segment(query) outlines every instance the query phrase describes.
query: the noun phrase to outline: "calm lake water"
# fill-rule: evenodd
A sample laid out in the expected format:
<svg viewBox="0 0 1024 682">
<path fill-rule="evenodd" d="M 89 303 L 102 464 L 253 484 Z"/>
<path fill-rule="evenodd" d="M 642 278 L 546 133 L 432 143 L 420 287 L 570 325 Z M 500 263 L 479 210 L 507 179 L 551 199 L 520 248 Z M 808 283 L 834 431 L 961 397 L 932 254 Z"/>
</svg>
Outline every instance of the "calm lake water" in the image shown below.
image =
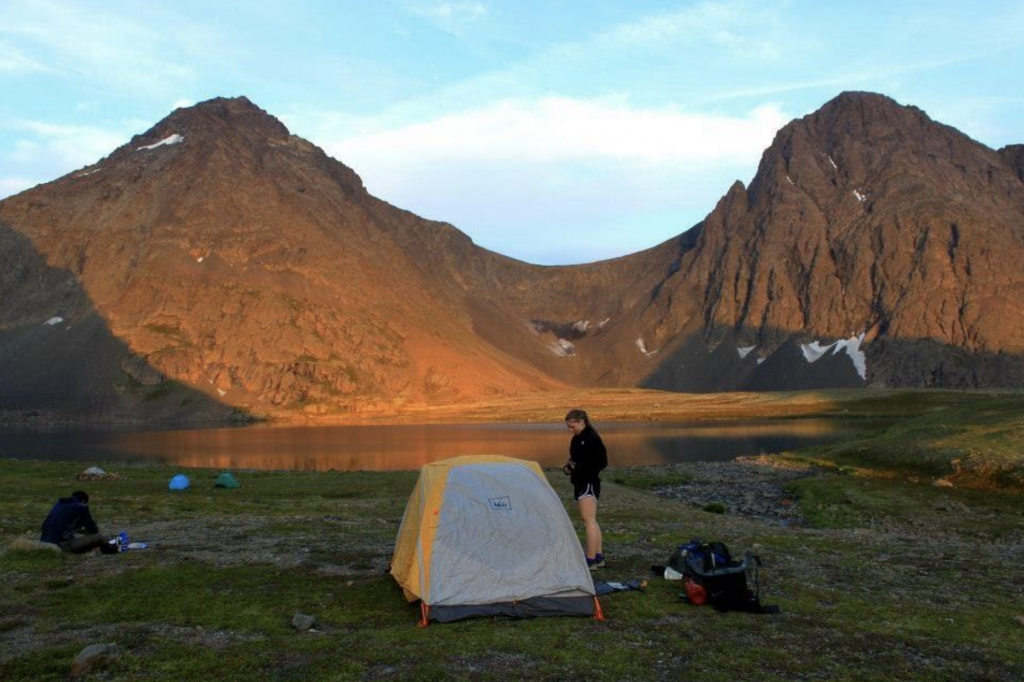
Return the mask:
<svg viewBox="0 0 1024 682">
<path fill-rule="evenodd" d="M 222 469 L 306 470 L 414 470 L 431 461 L 467 454 L 499 454 L 538 461 L 542 466 L 561 466 L 567 458 L 569 434 L 563 424 L 447 424 L 439 425 L 286 427 L 260 426 L 212 429 L 136 432 L 0 431 L 0 458 L 75 460 L 87 465 L 105 462 L 155 463 Z M 729 460 L 738 456 L 777 452 L 846 439 L 879 427 L 881 423 L 867 420 L 800 419 L 713 423 L 611 422 L 596 425 L 608 447 L 611 466 Z"/>
</svg>

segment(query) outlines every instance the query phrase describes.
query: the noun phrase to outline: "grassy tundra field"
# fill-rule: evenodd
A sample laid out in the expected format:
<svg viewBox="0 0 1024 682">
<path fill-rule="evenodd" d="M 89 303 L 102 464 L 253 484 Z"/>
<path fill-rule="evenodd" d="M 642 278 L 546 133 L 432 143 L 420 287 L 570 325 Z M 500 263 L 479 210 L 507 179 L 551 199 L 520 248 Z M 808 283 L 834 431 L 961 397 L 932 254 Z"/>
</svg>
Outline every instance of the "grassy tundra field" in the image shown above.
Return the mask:
<svg viewBox="0 0 1024 682">
<path fill-rule="evenodd" d="M 1024 675 L 1024 401 L 1020 394 L 846 394 L 831 401 L 830 413 L 896 416 L 889 429 L 842 444 L 727 463 L 608 469 L 600 514 L 609 563 L 598 579 L 650 578 L 648 589 L 603 597 L 605 619 L 478 620 L 416 628 L 418 613 L 384 571 L 415 472 L 237 472 L 241 489 L 215 490 L 215 470 L 190 470 L 193 489 L 171 494 L 165 484 L 177 468 L 111 465 L 121 480 L 77 482 L 83 463 L 0 460 L 0 680 L 66 680 L 73 657 L 90 644 L 112 642 L 119 646 L 119 658 L 88 676 L 97 680 L 723 680 L 1021 680 Z M 675 546 L 694 537 L 722 540 L 735 550 L 753 549 L 765 562 L 760 574 L 763 600 L 781 607 L 779 616 L 719 612 L 680 601 L 680 585 L 650 576 L 651 564 L 663 564 Z M 19 549 L 21 536 L 33 538 L 55 497 L 86 488 L 100 528 L 150 543 L 149 549 L 110 556 L 69 556 L 43 549 Z M 563 475 L 553 470 L 548 476 L 580 528 Z M 299 632 L 290 625 L 296 611 L 316 617 L 314 631 Z"/>
</svg>

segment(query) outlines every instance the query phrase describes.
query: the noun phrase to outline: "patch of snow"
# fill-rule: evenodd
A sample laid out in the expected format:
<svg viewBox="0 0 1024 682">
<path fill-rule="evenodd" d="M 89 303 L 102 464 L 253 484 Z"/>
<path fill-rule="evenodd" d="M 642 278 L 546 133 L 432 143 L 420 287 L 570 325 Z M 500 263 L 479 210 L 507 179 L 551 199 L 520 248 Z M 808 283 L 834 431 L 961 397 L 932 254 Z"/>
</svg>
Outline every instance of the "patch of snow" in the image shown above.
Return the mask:
<svg viewBox="0 0 1024 682">
<path fill-rule="evenodd" d="M 819 359 L 829 350 L 835 345 L 833 344 L 822 347 L 818 341 L 815 341 L 810 344 L 801 344 L 801 350 L 807 362 L 812 363 Z"/>
<path fill-rule="evenodd" d="M 866 358 L 865 354 L 860 348 L 866 333 L 863 332 L 858 335 L 852 335 L 848 339 L 837 341 L 835 353 L 845 350 L 848 355 L 851 359 L 860 377 L 866 380 Z"/>
<path fill-rule="evenodd" d="M 201 256 L 196 259 L 197 264 L 198 263 L 202 263 L 204 258 L 204 257 Z"/>
<path fill-rule="evenodd" d="M 222 397 L 226 395 L 226 391 L 222 389 L 218 388 L 217 390 L 220 396 Z"/>
<path fill-rule="evenodd" d="M 786 177 L 787 180 L 790 184 L 795 186 L 795 184 L 792 180 L 788 174 Z"/>
<path fill-rule="evenodd" d="M 866 200 L 866 195 L 862 194 L 856 189 L 852 191 L 854 195 L 860 203 Z"/>
<path fill-rule="evenodd" d="M 863 332 L 859 335 L 853 335 L 849 338 L 839 340 L 823 347 L 817 340 L 810 344 L 801 344 L 801 349 L 806 360 L 811 364 L 819 359 L 828 351 L 837 354 L 841 351 L 845 351 L 852 361 L 857 372 L 862 379 L 866 379 L 866 357 L 860 346 L 865 336 Z"/>
<path fill-rule="evenodd" d="M 760 357 L 756 359 L 757 366 L 763 363 L 766 359 L 767 358 L 762 358 Z"/>
<path fill-rule="evenodd" d="M 47 325 L 54 326 L 64 321 L 63 317 L 55 316 L 47 320 L 44 324 Z"/>
<path fill-rule="evenodd" d="M 166 145 L 172 145 L 180 143 L 185 139 L 181 134 L 173 134 L 151 145 L 138 147 L 136 151 L 149 150 Z"/>
<path fill-rule="evenodd" d="M 92 174 L 104 169 L 101 167 L 90 171 L 86 171 L 78 174 L 74 177 L 84 177 Z"/>
<path fill-rule="evenodd" d="M 638 348 L 642 353 L 648 357 L 652 356 L 658 352 L 658 350 L 649 351 L 643 338 L 642 337 L 638 337 L 635 342 Z"/>
<path fill-rule="evenodd" d="M 610 322 L 611 318 L 607 318 L 603 320 L 598 324 L 598 329 L 603 329 L 605 325 L 609 322 Z"/>
<path fill-rule="evenodd" d="M 555 343 L 551 344 L 550 348 L 555 355 L 561 357 L 567 357 L 575 354 L 575 349 L 574 344 L 567 340 L 559 338 Z"/>
<path fill-rule="evenodd" d="M 829 154 L 828 159 L 829 161 L 835 170 L 838 170 L 838 167 L 830 155 Z"/>
<path fill-rule="evenodd" d="M 572 325 L 572 329 L 580 333 L 585 333 L 589 327 L 590 323 L 589 320 L 579 320 Z"/>
<path fill-rule="evenodd" d="M 750 346 L 748 347 L 737 347 L 737 351 L 741 359 L 745 359 L 749 354 L 751 352 L 757 347 L 755 346 Z"/>
</svg>

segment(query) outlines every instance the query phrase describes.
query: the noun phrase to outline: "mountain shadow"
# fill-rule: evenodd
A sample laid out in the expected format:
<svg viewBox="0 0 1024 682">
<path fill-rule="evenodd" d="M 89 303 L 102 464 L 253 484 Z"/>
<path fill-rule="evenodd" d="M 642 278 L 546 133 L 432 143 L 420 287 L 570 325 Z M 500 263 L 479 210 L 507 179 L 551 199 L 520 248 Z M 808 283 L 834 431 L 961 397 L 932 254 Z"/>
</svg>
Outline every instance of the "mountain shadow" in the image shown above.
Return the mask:
<svg viewBox="0 0 1024 682">
<path fill-rule="evenodd" d="M 49 266 L 28 239 L 0 223 L 0 424 L 117 424 L 134 422 L 188 424 L 249 419 L 247 415 L 205 394 L 167 378 L 136 355 L 112 333 L 71 271 Z"/>
<path fill-rule="evenodd" d="M 717 340 L 710 344 L 705 333 L 694 333 L 678 341 L 639 384 L 645 388 L 691 392 L 807 390 L 837 388 L 884 387 L 891 385 L 964 389 L 991 388 L 1014 388 L 1024 384 L 1024 355 L 1010 352 L 988 353 L 969 352 L 958 346 L 940 343 L 932 339 L 878 338 L 867 344 L 860 334 L 843 339 L 825 338 L 806 340 L 788 330 L 742 328 L 738 330 L 716 330 L 709 335 Z M 744 344 L 744 340 L 757 339 L 759 332 L 769 339 L 788 338 L 782 343 Z"/>
</svg>

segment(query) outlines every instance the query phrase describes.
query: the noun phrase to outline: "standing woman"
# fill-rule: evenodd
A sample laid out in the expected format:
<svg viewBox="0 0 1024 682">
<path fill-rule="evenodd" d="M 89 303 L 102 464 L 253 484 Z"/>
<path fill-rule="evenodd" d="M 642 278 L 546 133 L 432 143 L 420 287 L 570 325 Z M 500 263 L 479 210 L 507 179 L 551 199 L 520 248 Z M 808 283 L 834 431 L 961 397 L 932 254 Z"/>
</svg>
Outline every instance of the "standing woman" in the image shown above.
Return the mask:
<svg viewBox="0 0 1024 682">
<path fill-rule="evenodd" d="M 602 440 L 591 424 L 585 411 L 573 409 L 565 417 L 567 427 L 573 434 L 570 443 L 570 459 L 563 468 L 563 472 L 569 475 L 574 488 L 574 498 L 585 526 L 586 536 L 586 561 L 589 569 L 593 570 L 604 566 L 604 559 L 601 530 L 597 522 L 597 504 L 600 493 L 600 481 L 599 474 L 607 465 L 607 452 Z"/>
</svg>

